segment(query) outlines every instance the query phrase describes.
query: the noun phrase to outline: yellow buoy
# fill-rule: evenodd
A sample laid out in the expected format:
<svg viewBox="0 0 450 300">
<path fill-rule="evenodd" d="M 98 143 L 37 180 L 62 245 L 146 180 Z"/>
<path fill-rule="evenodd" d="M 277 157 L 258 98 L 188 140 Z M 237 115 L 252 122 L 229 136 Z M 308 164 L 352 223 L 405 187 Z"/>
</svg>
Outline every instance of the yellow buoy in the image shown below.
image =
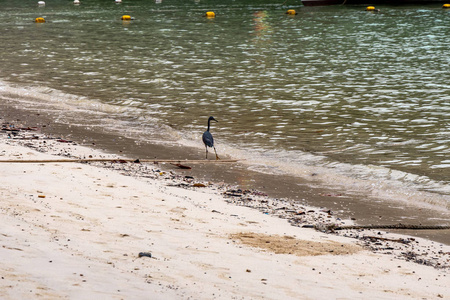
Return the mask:
<svg viewBox="0 0 450 300">
<path fill-rule="evenodd" d="M 286 14 L 291 15 L 296 15 L 297 14 L 295 10 L 291 9 L 287 11 Z"/>
<path fill-rule="evenodd" d="M 211 11 L 207 11 L 209 12 L 206 12 L 205 16 L 208 18 L 215 18 L 215 13 Z"/>
<path fill-rule="evenodd" d="M 375 9 L 375 7 L 373 6 L 368 6 L 366 9 L 366 11 L 374 11 Z"/>
<path fill-rule="evenodd" d="M 121 19 L 124 20 L 128 20 L 126 21 L 132 20 L 132 17 L 129 15 L 123 15 Z"/>
<path fill-rule="evenodd" d="M 442 8 L 446 9 L 450 8 L 450 4 L 443 4 Z"/>
<path fill-rule="evenodd" d="M 35 23 L 45 23 L 46 22 L 44 18 L 40 17 L 39 17 L 35 19 Z"/>
</svg>

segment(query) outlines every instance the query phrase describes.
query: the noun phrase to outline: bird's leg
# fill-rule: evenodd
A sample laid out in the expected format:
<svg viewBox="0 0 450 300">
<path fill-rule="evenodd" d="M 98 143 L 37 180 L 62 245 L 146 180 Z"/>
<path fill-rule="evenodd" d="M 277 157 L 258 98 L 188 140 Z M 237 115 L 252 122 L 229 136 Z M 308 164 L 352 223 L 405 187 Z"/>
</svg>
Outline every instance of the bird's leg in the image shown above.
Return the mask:
<svg viewBox="0 0 450 300">
<path fill-rule="evenodd" d="M 208 149 L 206 145 L 205 149 L 206 147 L 206 160 L 208 156 Z"/>
<path fill-rule="evenodd" d="M 215 147 L 213 147 L 215 152 L 216 158 L 216 160 L 219 160 L 220 159 L 218 155 L 217 154 Z"/>
</svg>

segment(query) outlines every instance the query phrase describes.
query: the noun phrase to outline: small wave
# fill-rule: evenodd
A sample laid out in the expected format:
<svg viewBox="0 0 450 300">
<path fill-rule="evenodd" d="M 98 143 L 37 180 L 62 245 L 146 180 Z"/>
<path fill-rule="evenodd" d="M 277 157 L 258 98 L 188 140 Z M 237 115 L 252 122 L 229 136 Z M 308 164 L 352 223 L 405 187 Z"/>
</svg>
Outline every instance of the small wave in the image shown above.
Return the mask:
<svg viewBox="0 0 450 300">
<path fill-rule="evenodd" d="M 343 163 L 330 160 L 326 155 L 299 151 L 294 151 L 259 149 L 255 149 L 256 144 L 250 149 L 241 149 L 238 145 L 222 144 L 216 147 L 223 153 L 229 155 L 234 159 L 238 159 L 251 170 L 266 174 L 294 176 L 310 182 L 314 186 L 324 186 L 334 189 L 342 190 L 346 193 L 353 193 L 369 198 L 385 201 L 395 201 L 409 205 L 431 208 L 441 210 L 450 210 L 450 186 L 445 182 L 436 181 L 424 176 L 409 173 L 382 166 Z M 196 134 L 188 133 L 180 143 L 190 147 L 203 147 L 200 140 L 195 140 L 201 133 Z"/>
<path fill-rule="evenodd" d="M 101 126 L 105 128 L 110 128 L 111 131 L 121 131 L 121 135 L 127 135 L 131 137 L 135 134 L 140 133 L 147 138 L 154 140 L 166 135 L 158 119 L 154 117 L 146 110 L 138 107 L 138 103 L 131 101 L 124 105 L 120 103 L 109 104 L 101 102 L 100 100 L 66 93 L 55 89 L 39 86 L 19 86 L 0 81 L 0 98 L 24 109 L 30 109 L 42 111 L 46 111 L 54 115 L 56 121 L 77 126 L 83 126 L 92 127 Z M 157 108 L 153 107 L 153 111 Z"/>
</svg>

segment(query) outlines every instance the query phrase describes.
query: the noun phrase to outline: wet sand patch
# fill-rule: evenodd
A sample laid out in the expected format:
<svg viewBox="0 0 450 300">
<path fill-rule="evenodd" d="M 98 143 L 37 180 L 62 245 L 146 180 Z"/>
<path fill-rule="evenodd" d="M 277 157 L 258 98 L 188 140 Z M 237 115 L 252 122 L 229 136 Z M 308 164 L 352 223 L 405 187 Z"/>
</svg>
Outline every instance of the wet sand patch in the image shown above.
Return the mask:
<svg viewBox="0 0 450 300">
<path fill-rule="evenodd" d="M 279 254 L 290 254 L 298 256 L 336 255 L 348 255 L 356 253 L 362 250 L 362 248 L 356 245 L 348 244 L 344 244 L 333 241 L 320 242 L 303 240 L 290 236 L 271 235 L 248 232 L 246 233 L 239 233 L 230 235 L 230 238 L 234 240 L 238 240 L 243 244 Z"/>
</svg>

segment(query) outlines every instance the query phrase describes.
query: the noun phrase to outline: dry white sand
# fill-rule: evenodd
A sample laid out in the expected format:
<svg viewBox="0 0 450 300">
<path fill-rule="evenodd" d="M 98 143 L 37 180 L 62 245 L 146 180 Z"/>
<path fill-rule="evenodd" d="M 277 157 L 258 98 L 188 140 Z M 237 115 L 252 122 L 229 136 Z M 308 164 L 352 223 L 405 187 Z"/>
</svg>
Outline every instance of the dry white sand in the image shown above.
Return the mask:
<svg viewBox="0 0 450 300">
<path fill-rule="evenodd" d="M 170 186 L 167 181 L 126 176 L 116 171 L 80 163 L 48 163 L 42 164 L 0 163 L 0 298 L 9 299 L 267 299 L 450 299 L 450 273 L 448 268 L 439 269 L 399 259 L 394 256 L 372 252 L 357 245 L 357 240 L 323 233 L 310 229 L 292 227 L 287 221 L 255 210 L 226 203 L 221 195 L 210 188 L 186 189 Z M 39 152 L 2 137 L 0 141 L 0 160 L 55 159 L 54 155 Z M 91 149 L 60 144 L 59 154 L 67 154 L 98 157 L 102 155 Z M 439 252 L 448 261 L 450 247 L 416 238 L 431 253 Z M 151 253 L 152 257 L 139 257 L 140 252 Z"/>
</svg>

